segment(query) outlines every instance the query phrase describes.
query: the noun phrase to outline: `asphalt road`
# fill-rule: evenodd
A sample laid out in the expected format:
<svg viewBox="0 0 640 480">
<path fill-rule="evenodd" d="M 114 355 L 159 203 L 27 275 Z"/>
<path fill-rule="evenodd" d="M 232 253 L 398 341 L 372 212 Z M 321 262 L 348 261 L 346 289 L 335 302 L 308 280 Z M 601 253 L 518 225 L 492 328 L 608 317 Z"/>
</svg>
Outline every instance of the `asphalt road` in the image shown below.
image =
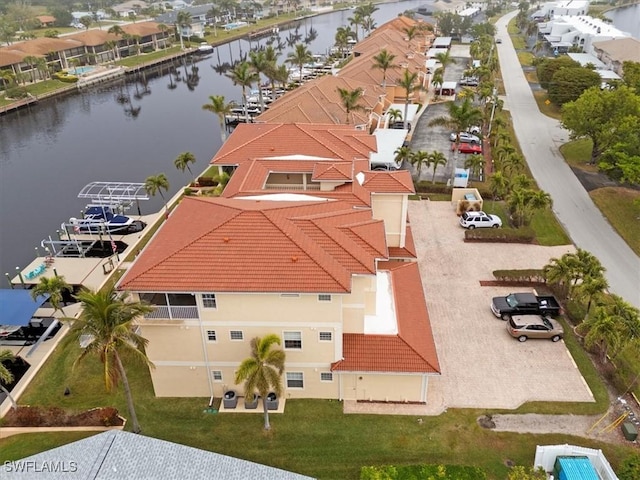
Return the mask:
<svg viewBox="0 0 640 480">
<path fill-rule="evenodd" d="M 640 308 L 640 259 L 619 236 L 596 207 L 586 191 L 565 162 L 557 148 L 568 141 L 568 132 L 560 127 L 559 122 L 540 113 L 522 69 L 507 31 L 507 24 L 518 12 L 514 11 L 501 18 L 496 25 L 501 42 L 497 47 L 506 94 L 505 108 L 510 111 L 518 140 L 533 175 L 541 188 L 552 196 L 554 212 L 567 231 L 576 246 L 594 254 L 606 269 L 606 275 L 612 292 L 617 294 L 636 307 Z M 633 217 L 628 221 L 639 221 Z"/>
</svg>

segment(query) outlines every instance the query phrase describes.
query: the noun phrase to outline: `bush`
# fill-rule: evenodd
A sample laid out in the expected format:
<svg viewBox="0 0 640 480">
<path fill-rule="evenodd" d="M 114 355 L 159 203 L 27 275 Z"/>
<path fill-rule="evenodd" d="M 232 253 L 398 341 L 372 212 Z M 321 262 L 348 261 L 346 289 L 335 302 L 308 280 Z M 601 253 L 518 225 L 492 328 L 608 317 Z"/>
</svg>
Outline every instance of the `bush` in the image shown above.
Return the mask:
<svg viewBox="0 0 640 480">
<path fill-rule="evenodd" d="M 9 99 L 18 99 L 27 98 L 29 94 L 27 90 L 23 87 L 16 85 L 7 87 L 5 93 L 5 97 Z"/>
<path fill-rule="evenodd" d="M 544 273 L 542 269 L 521 269 L 517 270 L 496 270 L 492 272 L 497 281 L 501 281 L 535 283 L 545 283 Z"/>
<path fill-rule="evenodd" d="M 433 465 L 419 464 L 417 465 L 411 465 L 395 466 L 391 465 L 362 467 L 360 477 L 361 480 L 394 480 L 425 479 L 436 478 L 439 480 L 484 480 L 488 477 L 485 471 L 477 467 L 458 465 Z"/>
<path fill-rule="evenodd" d="M 510 229 L 505 229 L 486 228 L 482 229 L 465 230 L 465 242 L 486 242 L 509 243 L 513 243 L 534 244 L 536 240 L 535 234 L 532 229 L 528 228 Z"/>
<path fill-rule="evenodd" d="M 218 182 L 212 177 L 200 176 L 202 177 L 198 177 L 197 182 L 198 186 L 209 187 L 213 187 L 218 185 Z"/>
</svg>

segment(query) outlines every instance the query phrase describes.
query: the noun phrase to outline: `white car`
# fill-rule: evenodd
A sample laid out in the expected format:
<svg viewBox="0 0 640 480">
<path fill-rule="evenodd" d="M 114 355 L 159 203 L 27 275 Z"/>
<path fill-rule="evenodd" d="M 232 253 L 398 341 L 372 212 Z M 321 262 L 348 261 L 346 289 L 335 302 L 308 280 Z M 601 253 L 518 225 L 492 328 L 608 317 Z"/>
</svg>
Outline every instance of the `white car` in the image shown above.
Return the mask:
<svg viewBox="0 0 640 480">
<path fill-rule="evenodd" d="M 460 132 L 457 136 L 455 132 L 450 133 L 450 141 L 454 142 L 457 140 L 461 143 L 471 143 L 480 144 L 480 140 L 478 136 L 465 132 Z"/>
<path fill-rule="evenodd" d="M 477 135 L 481 133 L 481 127 L 476 125 L 475 125 L 468 128 L 467 131 L 469 133 Z"/>
<path fill-rule="evenodd" d="M 465 228 L 469 229 L 480 228 L 498 228 L 502 226 L 502 220 L 497 216 L 480 211 L 478 212 L 470 211 L 462 214 L 460 218 L 460 225 Z"/>
</svg>

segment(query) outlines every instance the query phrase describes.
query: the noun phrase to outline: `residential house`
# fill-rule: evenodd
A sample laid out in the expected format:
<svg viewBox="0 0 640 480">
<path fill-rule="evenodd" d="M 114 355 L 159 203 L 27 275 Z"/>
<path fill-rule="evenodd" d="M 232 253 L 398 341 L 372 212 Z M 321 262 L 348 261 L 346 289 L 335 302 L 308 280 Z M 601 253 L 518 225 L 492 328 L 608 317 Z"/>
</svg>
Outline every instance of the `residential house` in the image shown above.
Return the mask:
<svg viewBox="0 0 640 480">
<path fill-rule="evenodd" d="M 167 25 L 176 25 L 178 13 L 181 12 L 188 12 L 191 17 L 190 25 L 184 25 L 180 27 L 180 35 L 185 38 L 196 36 L 204 39 L 206 25 L 213 18 L 207 14 L 211 11 L 213 4 L 205 4 L 192 7 L 188 6 L 180 9 L 169 10 L 154 19 L 158 22 Z"/>
<path fill-rule="evenodd" d="M 593 42 L 593 48 L 594 54 L 608 69 L 614 71 L 618 76 L 623 76 L 623 63 L 626 61 L 636 62 L 640 63 L 640 40 L 632 37 L 625 37 L 599 42 Z"/>
<path fill-rule="evenodd" d="M 310 398 L 426 402 L 429 377 L 440 372 L 407 214 L 407 205 L 413 186 L 409 171 L 375 172 L 368 170 L 369 155 L 376 150 L 375 137 L 347 126 L 241 124 L 211 163 L 236 169 L 221 198 L 185 197 L 117 285 L 152 303 L 156 309 L 139 322 L 142 335 L 150 341 L 147 352 L 156 367 L 151 373 L 156 396 L 221 396 L 227 389 L 243 390 L 234 383 L 235 369 L 249 354 L 249 339 L 271 333 L 280 335 L 287 358 L 284 380 L 286 398 Z"/>
<path fill-rule="evenodd" d="M 111 7 L 116 13 L 120 17 L 128 18 L 139 15 L 145 9 L 149 8 L 149 4 L 147 2 L 138 0 L 131 0 L 118 4 Z"/>
<path fill-rule="evenodd" d="M 224 455 L 142 435 L 116 430 L 110 430 L 74 442 L 14 461 L 6 461 L 0 468 L 0 477 L 17 480 L 39 478 L 43 480 L 63 480 L 71 478 L 81 478 L 87 480 L 104 480 L 128 478 L 141 479 L 179 478 L 185 480 L 207 480 L 213 478 L 229 480 L 261 479 L 284 480 L 312 480 L 312 478 L 295 473 Z"/>
<path fill-rule="evenodd" d="M 559 52 L 565 52 L 572 47 L 580 47 L 583 53 L 593 53 L 592 43 L 621 38 L 629 37 L 629 34 L 621 31 L 609 24 L 601 20 L 588 16 L 579 15 L 581 16 L 565 16 L 555 17 L 551 20 L 545 23 L 540 23 L 538 27 L 539 34 L 544 36 L 551 48 Z"/>
<path fill-rule="evenodd" d="M 546 19 L 551 19 L 555 17 L 566 16 L 583 16 L 587 14 L 589 10 L 589 0 L 564 0 L 562 1 L 546 2 L 535 12 L 531 16 L 532 19 L 539 21 Z"/>
<path fill-rule="evenodd" d="M 38 22 L 40 23 L 40 27 L 44 28 L 49 27 L 54 25 L 56 21 L 56 18 L 50 15 L 41 15 L 35 17 Z"/>
</svg>

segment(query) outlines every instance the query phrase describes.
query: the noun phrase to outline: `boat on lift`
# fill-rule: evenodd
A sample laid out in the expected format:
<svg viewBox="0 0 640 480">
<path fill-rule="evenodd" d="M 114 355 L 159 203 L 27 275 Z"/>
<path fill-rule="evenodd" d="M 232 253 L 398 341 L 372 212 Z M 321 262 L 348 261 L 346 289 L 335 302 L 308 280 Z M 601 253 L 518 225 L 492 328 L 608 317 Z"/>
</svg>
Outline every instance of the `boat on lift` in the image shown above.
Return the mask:
<svg viewBox="0 0 640 480">
<path fill-rule="evenodd" d="M 69 223 L 72 226 L 75 233 L 98 233 L 102 232 L 109 233 L 115 233 L 130 229 L 134 223 L 133 219 L 129 217 L 115 213 L 110 205 L 88 205 L 84 213 L 84 218 L 70 218 Z"/>
</svg>

